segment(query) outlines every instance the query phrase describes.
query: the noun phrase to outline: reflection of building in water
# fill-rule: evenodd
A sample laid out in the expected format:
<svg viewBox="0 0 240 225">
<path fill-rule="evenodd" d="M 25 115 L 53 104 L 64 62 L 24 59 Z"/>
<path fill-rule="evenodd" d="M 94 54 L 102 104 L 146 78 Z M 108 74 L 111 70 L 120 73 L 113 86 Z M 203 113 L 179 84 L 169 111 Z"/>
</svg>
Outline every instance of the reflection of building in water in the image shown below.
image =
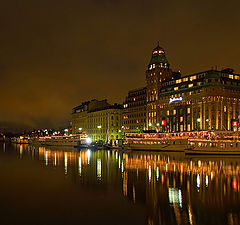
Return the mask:
<svg viewBox="0 0 240 225">
<path fill-rule="evenodd" d="M 222 224 L 222 221 L 236 221 L 228 224 L 239 224 L 238 216 L 229 216 L 232 212 L 236 215 L 239 209 L 240 198 L 239 187 L 239 166 L 236 159 L 232 159 L 227 161 L 221 160 L 198 160 L 182 159 L 180 155 L 181 160 L 166 155 L 141 153 L 129 153 L 124 156 L 126 160 L 126 171 L 128 174 L 128 189 L 133 190 L 136 197 L 136 202 L 140 201 L 137 197 L 141 197 L 143 201 L 146 200 L 149 219 L 149 224 Z M 143 191 L 143 185 L 138 183 L 139 177 L 144 178 L 146 187 L 146 191 L 145 195 L 138 195 L 138 190 Z M 128 197 L 133 199 L 133 194 L 129 193 Z M 216 223 L 211 223 L 212 220 Z"/>
<path fill-rule="evenodd" d="M 123 163 L 123 159 L 122 155 L 116 151 L 96 151 L 96 152 L 89 150 L 80 151 L 76 151 L 71 148 L 64 148 L 60 151 L 59 148 L 50 147 L 52 148 L 42 147 L 37 148 L 29 146 L 27 150 L 31 154 L 35 151 L 35 158 L 43 162 L 45 166 L 52 167 L 57 167 L 63 169 L 63 173 L 67 176 L 72 177 L 75 183 L 80 183 L 84 185 L 95 186 L 93 185 L 98 184 L 102 185 L 100 188 L 109 183 L 110 181 L 120 183 L 124 172 Z"/>
<path fill-rule="evenodd" d="M 148 223 L 153 225 L 158 224 L 172 225 L 179 224 L 201 225 L 214 224 L 239 224 L 240 196 L 239 187 L 239 168 L 238 159 L 228 159 L 224 160 L 218 159 L 186 159 L 182 154 L 166 154 L 139 152 L 121 153 L 117 151 L 70 151 L 66 150 L 60 151 L 43 147 L 38 148 L 31 147 L 22 150 L 22 158 L 29 156 L 38 159 L 43 162 L 46 167 L 56 167 L 62 170 L 62 174 L 73 180 L 73 182 L 81 187 L 107 191 L 113 188 L 118 189 L 135 204 L 146 205 L 146 209 L 148 219 Z"/>
</svg>

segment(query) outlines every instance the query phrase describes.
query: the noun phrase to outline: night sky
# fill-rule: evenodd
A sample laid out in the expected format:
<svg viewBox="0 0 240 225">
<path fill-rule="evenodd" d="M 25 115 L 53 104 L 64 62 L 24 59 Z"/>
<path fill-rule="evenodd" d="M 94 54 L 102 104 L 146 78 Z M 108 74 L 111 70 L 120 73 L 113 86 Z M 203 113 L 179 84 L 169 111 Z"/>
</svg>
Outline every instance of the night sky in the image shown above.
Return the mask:
<svg viewBox="0 0 240 225">
<path fill-rule="evenodd" d="M 105 0 L 18 0 L 2 0 L 0 6 L 0 93 L 1 97 L 0 116 L 0 129 L 7 129 L 56 127 L 65 126 L 70 119 L 72 108 L 83 101 L 95 98 L 100 99 L 108 98 L 111 103 L 117 102 L 122 103 L 128 91 L 145 85 L 145 70 L 150 59 L 152 50 L 160 41 L 160 46 L 166 50 L 167 56 L 172 69 L 181 71 L 183 75 L 207 70 L 216 65 L 221 69 L 227 67 L 234 68 L 236 73 L 240 73 L 240 65 L 239 61 L 240 47 L 239 39 L 240 35 L 240 1 L 222 1 L 218 0 L 198 1 L 185 1 L 179 0 L 163 1 L 148 0 L 144 1 L 136 0 L 129 1 Z"/>
</svg>

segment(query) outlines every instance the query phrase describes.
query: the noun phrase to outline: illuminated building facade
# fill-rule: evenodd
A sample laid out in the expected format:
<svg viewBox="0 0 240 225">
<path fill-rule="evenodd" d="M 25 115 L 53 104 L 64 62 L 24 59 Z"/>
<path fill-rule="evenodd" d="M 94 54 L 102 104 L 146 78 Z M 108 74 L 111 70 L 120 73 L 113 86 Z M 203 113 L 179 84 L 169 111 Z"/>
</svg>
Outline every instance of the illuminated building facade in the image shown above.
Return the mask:
<svg viewBox="0 0 240 225">
<path fill-rule="evenodd" d="M 181 76 L 180 73 L 173 72 L 170 68 L 164 51 L 161 47 L 157 46 L 153 51 L 150 63 L 146 72 L 147 90 L 147 126 L 148 130 L 156 130 L 162 132 L 177 132 L 203 130 L 239 130 L 240 94 L 240 75 L 233 73 L 233 69 L 226 69 L 221 71 L 215 70 L 211 70 L 185 76 Z"/>
<path fill-rule="evenodd" d="M 164 130 L 173 132 L 178 131 L 210 130 L 238 130 L 238 123 L 240 108 L 240 81 L 239 79 L 240 75 L 232 73 L 232 71 L 226 70 L 221 71 L 213 70 L 207 71 L 182 77 L 183 78 L 168 81 L 163 83 L 162 88 L 159 94 L 159 98 L 157 102 L 159 113 L 160 130 L 164 132 Z"/>
<path fill-rule="evenodd" d="M 124 103 L 123 104 L 123 124 L 124 132 L 141 132 L 146 129 L 146 87 L 142 87 L 144 88 L 140 88 L 133 90 L 129 91 Z"/>
<path fill-rule="evenodd" d="M 159 116 L 157 106 L 158 96 L 162 87 L 162 84 L 166 81 L 168 81 L 175 78 L 178 78 L 179 73 L 174 73 L 170 68 L 170 66 L 166 57 L 165 50 L 158 45 L 152 52 L 152 56 L 147 69 L 146 72 L 147 94 L 147 116 L 146 114 L 147 126 L 148 130 L 156 129 L 154 128 L 160 125 L 158 120 Z"/>
<path fill-rule="evenodd" d="M 99 101 L 94 99 L 93 101 L 84 102 L 80 105 L 74 108 L 73 107 L 72 120 L 72 130 L 74 134 L 82 132 L 86 132 L 90 138 L 94 141 L 101 140 L 108 143 L 110 142 L 114 142 L 118 139 L 122 139 L 122 129 L 121 131 L 122 123 L 122 105 L 117 104 L 111 105 L 106 100 Z"/>
</svg>

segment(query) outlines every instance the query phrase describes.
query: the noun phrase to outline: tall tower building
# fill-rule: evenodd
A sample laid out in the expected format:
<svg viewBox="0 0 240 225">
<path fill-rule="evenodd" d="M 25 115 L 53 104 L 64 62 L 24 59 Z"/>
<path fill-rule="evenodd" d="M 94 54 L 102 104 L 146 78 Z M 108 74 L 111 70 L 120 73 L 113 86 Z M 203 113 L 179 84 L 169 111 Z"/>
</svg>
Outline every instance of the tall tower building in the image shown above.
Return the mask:
<svg viewBox="0 0 240 225">
<path fill-rule="evenodd" d="M 160 125 L 159 116 L 159 110 L 157 106 L 158 96 L 160 92 L 160 90 L 162 86 L 162 82 L 167 81 L 172 79 L 173 75 L 173 73 L 167 60 L 165 50 L 159 46 L 159 43 L 156 48 L 153 49 L 151 59 L 149 63 L 148 67 L 146 71 L 147 94 L 147 120 L 146 122 L 148 131 L 149 130 L 154 130 Z"/>
</svg>

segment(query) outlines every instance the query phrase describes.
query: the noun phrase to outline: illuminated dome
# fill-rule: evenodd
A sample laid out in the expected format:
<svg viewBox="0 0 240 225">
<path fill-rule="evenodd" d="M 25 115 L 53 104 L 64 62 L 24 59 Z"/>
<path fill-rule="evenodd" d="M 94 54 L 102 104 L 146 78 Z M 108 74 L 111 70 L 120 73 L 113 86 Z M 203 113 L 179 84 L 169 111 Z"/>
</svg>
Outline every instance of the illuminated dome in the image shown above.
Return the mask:
<svg viewBox="0 0 240 225">
<path fill-rule="evenodd" d="M 155 68 L 155 67 L 159 66 L 165 68 L 169 68 L 169 64 L 167 59 L 166 57 L 165 50 L 161 47 L 159 46 L 159 42 L 157 46 L 157 47 L 154 48 L 152 52 L 152 56 L 149 64 L 149 69 Z"/>
</svg>

